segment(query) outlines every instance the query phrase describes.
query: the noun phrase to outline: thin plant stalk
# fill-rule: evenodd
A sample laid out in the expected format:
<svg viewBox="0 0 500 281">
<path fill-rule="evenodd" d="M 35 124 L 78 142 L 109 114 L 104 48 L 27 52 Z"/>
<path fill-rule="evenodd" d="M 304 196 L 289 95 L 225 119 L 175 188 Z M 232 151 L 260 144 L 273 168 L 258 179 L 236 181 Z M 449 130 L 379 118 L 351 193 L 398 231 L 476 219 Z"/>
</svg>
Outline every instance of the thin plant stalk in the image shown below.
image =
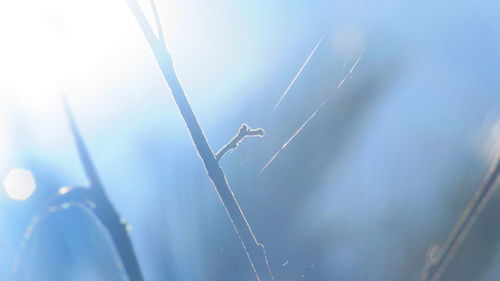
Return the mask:
<svg viewBox="0 0 500 281">
<path fill-rule="evenodd" d="M 487 204 L 491 198 L 498 184 L 498 177 L 500 173 L 500 158 L 497 156 L 493 164 L 468 205 L 441 247 L 433 247 L 429 253 L 425 267 L 420 277 L 419 281 L 438 281 L 445 271 L 447 266 L 453 258 L 456 253 L 460 248 L 463 242 L 476 221 L 479 214 Z"/>
<path fill-rule="evenodd" d="M 71 199 L 71 193 L 77 195 L 78 201 L 90 200 L 93 206 L 92 210 L 96 215 L 107 230 L 113 241 L 127 275 L 130 281 L 142 281 L 144 280 L 128 231 L 129 228 L 127 224 L 120 216 L 108 198 L 91 159 L 90 155 L 80 134 L 66 99 L 63 98 L 64 107 L 70 127 L 78 152 L 80 160 L 90 183 L 89 189 L 83 192 L 73 191 L 61 198 L 67 197 Z M 81 187 L 78 191 L 82 191 Z"/>
<path fill-rule="evenodd" d="M 158 30 L 158 36 L 155 35 L 142 10 L 136 0 L 127 0 L 128 4 L 138 23 L 153 53 L 165 79 L 171 91 L 171 93 L 183 118 L 191 136 L 192 140 L 209 176 L 241 242 L 257 280 L 262 281 L 273 279 L 268 263 L 264 248 L 262 244 L 258 242 L 236 198 L 227 181 L 224 173 L 200 126 L 174 69 L 172 59 L 161 34 L 161 23 L 158 16 L 155 16 L 156 25 Z M 156 6 L 152 6 L 154 11 Z M 153 13 L 157 15 L 156 11 Z"/>
</svg>

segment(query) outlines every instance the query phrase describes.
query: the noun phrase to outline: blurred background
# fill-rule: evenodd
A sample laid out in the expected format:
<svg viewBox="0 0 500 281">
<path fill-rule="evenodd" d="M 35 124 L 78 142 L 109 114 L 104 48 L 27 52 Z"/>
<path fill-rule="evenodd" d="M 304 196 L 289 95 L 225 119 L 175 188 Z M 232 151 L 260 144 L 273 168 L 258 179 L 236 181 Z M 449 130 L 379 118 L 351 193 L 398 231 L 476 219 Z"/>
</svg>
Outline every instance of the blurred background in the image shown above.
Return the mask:
<svg viewBox="0 0 500 281">
<path fill-rule="evenodd" d="M 499 1 L 421 1 L 309 0 L 245 1 L 157 0 L 157 5 L 163 22 L 166 40 L 178 73 L 195 112 L 213 149 L 218 150 L 235 134 L 242 123 L 266 129 L 266 137 L 248 139 L 220 161 L 228 179 L 259 241 L 264 244 L 276 280 L 416 281 L 430 247 L 442 242 L 464 209 L 499 150 L 500 136 L 500 40 Z M 61 186 L 81 186 L 87 184 L 65 117 L 60 96 L 65 92 L 106 190 L 114 206 L 131 225 L 131 237 L 146 280 L 255 280 L 243 249 L 197 155 L 186 128 L 146 42 L 125 1 L 72 0 L 26 1 L 0 0 L 0 174 L 3 179 L 14 169 L 30 171 L 36 181 L 4 180 L 0 195 L 0 280 L 9 280 L 27 228 Z M 107 235 L 87 211 L 78 207 L 44 216 L 31 231 L 20 266 L 22 280 L 126 280 Z M 492 281 L 500 280 L 500 194 L 496 192 L 441 280 Z M 261 169 L 319 106 L 319 111 L 265 169 Z M 8 185 L 12 181 L 30 185 L 30 190 L 16 190 Z M 153 16 L 148 1 L 139 1 L 150 20 Z M 289 90 L 273 112 L 274 107 L 289 86 Z M 299 76 L 289 85 L 306 61 Z"/>
</svg>

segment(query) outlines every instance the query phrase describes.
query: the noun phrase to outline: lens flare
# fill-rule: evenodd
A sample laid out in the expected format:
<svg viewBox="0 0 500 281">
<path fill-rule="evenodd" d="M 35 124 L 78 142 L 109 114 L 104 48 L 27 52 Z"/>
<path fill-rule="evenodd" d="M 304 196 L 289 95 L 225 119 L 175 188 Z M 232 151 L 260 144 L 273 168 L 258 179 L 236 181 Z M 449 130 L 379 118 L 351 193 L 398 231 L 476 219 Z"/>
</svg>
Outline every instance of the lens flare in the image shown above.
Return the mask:
<svg viewBox="0 0 500 281">
<path fill-rule="evenodd" d="M 11 199 L 18 200 L 26 200 L 32 195 L 36 188 L 36 184 L 33 176 L 31 172 L 27 170 L 21 169 L 12 169 L 4 179 L 4 187 L 7 194 Z"/>
</svg>

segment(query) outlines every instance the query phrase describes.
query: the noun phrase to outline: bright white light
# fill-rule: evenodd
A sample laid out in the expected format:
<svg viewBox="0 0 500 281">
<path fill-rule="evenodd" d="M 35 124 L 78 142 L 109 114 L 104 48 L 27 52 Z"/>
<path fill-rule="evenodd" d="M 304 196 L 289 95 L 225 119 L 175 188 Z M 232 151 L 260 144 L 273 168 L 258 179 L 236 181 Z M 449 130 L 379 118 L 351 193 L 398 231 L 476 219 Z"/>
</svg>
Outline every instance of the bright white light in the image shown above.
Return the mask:
<svg viewBox="0 0 500 281">
<path fill-rule="evenodd" d="M 21 169 L 14 169 L 8 173 L 4 180 L 4 187 L 7 194 L 10 198 L 17 200 L 26 200 L 32 195 L 36 188 L 36 184 L 33 176 L 31 172 L 27 170 Z"/>
<path fill-rule="evenodd" d="M 58 194 L 60 195 L 63 195 L 71 191 L 72 189 L 72 188 L 68 186 L 64 186 L 62 187 L 58 190 Z"/>
<path fill-rule="evenodd" d="M 143 37 L 133 36 L 137 26 L 124 0 L 97 1 L 51 0 L 45 1 L 28 0 L 24 1 L 0 1 L 0 33 L 2 37 L 0 50 L 0 102 L 6 97 L 13 102 L 20 104 L 34 113 L 46 116 L 54 114 L 60 106 L 60 89 L 67 90 L 72 97 L 81 97 L 86 100 L 94 98 L 104 89 L 114 82 L 137 62 L 137 58 L 131 56 L 131 52 L 136 46 L 131 40 L 143 40 Z M 75 94 L 75 89 L 81 91 Z"/>
</svg>

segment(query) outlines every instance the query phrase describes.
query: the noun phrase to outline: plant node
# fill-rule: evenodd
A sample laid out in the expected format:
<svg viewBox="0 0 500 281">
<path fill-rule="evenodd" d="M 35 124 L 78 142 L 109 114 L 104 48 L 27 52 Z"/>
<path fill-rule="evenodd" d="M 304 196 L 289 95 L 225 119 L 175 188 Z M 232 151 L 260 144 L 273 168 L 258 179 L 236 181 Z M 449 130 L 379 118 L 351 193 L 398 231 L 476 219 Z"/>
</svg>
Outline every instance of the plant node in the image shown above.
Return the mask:
<svg viewBox="0 0 500 281">
<path fill-rule="evenodd" d="M 265 133 L 264 129 L 259 128 L 255 129 L 250 129 L 247 124 L 242 124 L 237 134 L 226 144 L 217 152 L 215 156 L 217 161 L 221 161 L 219 160 L 228 152 L 237 148 L 237 147 L 242 140 L 247 137 L 263 137 Z"/>
</svg>

